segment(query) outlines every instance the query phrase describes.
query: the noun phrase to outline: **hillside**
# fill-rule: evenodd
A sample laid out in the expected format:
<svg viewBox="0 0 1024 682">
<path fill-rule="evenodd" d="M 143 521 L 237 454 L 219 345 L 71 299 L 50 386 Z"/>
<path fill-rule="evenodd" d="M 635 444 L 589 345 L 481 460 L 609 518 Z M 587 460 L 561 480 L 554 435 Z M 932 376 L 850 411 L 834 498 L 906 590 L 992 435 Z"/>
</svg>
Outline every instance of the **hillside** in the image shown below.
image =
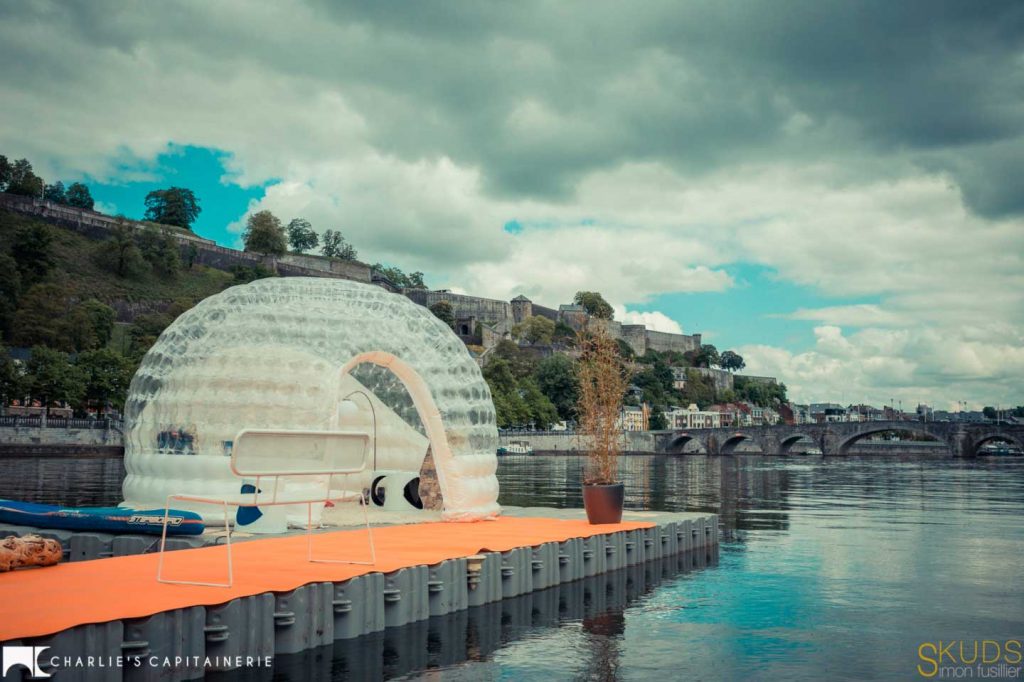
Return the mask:
<svg viewBox="0 0 1024 682">
<path fill-rule="evenodd" d="M 121 311 L 128 309 L 119 302 L 159 304 L 181 299 L 197 301 L 222 290 L 233 282 L 233 274 L 201 265 L 182 268 L 176 276 L 171 277 L 149 270 L 132 277 L 120 277 L 100 265 L 94 255 L 103 245 L 71 230 L 10 211 L 0 210 L 0 252 L 9 253 L 17 229 L 41 225 L 53 235 L 51 250 L 54 260 L 54 267 L 44 281 L 56 284 L 66 291 L 68 296 L 80 300 L 95 298 Z M 130 321 L 131 315 L 126 319 L 122 314 L 121 321 Z"/>
</svg>

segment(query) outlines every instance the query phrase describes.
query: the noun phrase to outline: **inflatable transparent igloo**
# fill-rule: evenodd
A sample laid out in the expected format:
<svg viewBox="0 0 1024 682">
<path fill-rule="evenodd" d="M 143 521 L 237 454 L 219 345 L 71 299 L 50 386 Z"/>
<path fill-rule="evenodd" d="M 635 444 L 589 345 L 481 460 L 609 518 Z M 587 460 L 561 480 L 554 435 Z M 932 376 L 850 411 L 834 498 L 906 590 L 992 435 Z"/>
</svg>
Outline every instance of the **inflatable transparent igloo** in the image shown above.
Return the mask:
<svg viewBox="0 0 1024 682">
<path fill-rule="evenodd" d="M 126 407 L 124 506 L 162 508 L 168 494 L 238 494 L 240 481 L 228 468 L 232 443 L 242 429 L 329 430 L 354 426 L 373 428 L 376 458 L 360 483 L 367 489 L 378 473 L 399 471 L 419 475 L 429 444 L 443 501 L 443 517 L 449 520 L 471 520 L 498 515 L 496 467 L 497 430 L 491 395 L 477 365 L 450 328 L 423 307 L 373 285 L 323 278 L 268 278 L 228 289 L 203 301 L 173 322 L 148 352 L 130 386 Z M 195 507 L 195 511 L 211 516 L 218 510 Z"/>
</svg>

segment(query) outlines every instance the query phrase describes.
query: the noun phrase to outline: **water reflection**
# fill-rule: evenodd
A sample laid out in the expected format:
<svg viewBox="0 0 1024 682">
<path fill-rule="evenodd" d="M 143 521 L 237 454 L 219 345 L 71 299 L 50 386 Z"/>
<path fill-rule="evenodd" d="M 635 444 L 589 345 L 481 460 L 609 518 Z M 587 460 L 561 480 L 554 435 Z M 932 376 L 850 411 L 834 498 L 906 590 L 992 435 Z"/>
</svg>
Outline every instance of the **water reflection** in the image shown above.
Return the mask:
<svg viewBox="0 0 1024 682">
<path fill-rule="evenodd" d="M 429 676 L 429 671 L 444 670 L 444 679 L 461 679 L 541 677 L 555 669 L 582 679 L 617 680 L 618 662 L 629 610 L 640 607 L 656 588 L 686 580 L 692 573 L 717 564 L 717 550 L 690 552 L 508 599 L 357 638 L 337 641 L 333 645 L 293 655 L 275 657 L 273 670 L 263 674 L 276 682 L 314 680 L 382 680 Z M 217 679 L 241 679 L 238 673 L 221 676 Z M 555 659 L 539 655 L 538 646 Z"/>
</svg>

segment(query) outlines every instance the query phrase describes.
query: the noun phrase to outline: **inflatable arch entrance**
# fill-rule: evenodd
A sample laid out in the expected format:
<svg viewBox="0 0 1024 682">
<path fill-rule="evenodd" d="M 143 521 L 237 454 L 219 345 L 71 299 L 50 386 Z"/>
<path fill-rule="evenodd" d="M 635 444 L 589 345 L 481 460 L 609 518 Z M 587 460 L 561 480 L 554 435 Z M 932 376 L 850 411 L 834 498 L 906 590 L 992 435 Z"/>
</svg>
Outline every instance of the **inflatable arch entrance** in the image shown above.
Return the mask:
<svg viewBox="0 0 1024 682">
<path fill-rule="evenodd" d="M 228 456 L 235 436 L 242 428 L 327 430 L 359 423 L 375 426 L 376 470 L 419 472 L 429 441 L 443 501 L 443 517 L 448 520 L 472 520 L 498 515 L 496 467 L 497 430 L 491 395 L 478 367 L 451 329 L 422 306 L 378 287 L 344 280 L 313 278 L 268 278 L 232 288 L 206 299 L 173 322 L 147 353 L 130 386 L 125 412 L 125 505 L 158 508 L 170 493 L 237 494 L 239 480 L 230 473 Z M 354 393 L 361 393 L 366 401 L 352 401 L 367 412 L 343 416 L 338 406 Z M 367 488 L 375 472 L 367 471 L 362 485 Z M 389 371 L 363 371 L 371 366 Z M 405 390 L 396 389 L 396 377 Z"/>
</svg>

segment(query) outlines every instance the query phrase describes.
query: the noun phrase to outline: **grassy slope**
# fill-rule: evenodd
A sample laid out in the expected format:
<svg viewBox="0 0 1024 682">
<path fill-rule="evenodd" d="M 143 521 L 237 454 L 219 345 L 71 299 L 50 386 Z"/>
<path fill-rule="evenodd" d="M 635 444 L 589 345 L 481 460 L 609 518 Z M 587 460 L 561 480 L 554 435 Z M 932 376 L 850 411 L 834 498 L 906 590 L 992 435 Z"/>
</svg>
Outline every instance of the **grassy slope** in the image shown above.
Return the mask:
<svg viewBox="0 0 1024 682">
<path fill-rule="evenodd" d="M 183 270 L 177 278 L 166 278 L 150 273 L 138 279 L 120 278 L 96 264 L 93 255 L 100 244 L 69 229 L 43 222 L 55 236 L 52 247 L 56 260 L 56 265 L 48 280 L 66 287 L 71 295 L 83 299 L 93 297 L 106 302 L 121 299 L 131 301 L 173 300 L 183 298 L 199 300 L 222 290 L 232 281 L 232 274 L 203 266 L 195 266 L 190 270 Z M 0 210 L 0 250 L 7 252 L 15 230 L 21 226 L 41 222 L 17 213 Z"/>
</svg>

